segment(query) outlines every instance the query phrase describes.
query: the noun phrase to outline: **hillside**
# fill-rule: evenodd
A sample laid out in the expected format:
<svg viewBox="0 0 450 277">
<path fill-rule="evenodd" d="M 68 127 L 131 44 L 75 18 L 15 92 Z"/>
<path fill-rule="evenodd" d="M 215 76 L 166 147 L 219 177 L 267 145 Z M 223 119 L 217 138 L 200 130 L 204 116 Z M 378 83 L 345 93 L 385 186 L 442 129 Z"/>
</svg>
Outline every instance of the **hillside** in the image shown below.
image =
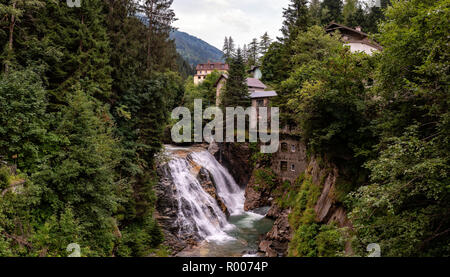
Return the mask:
<svg viewBox="0 0 450 277">
<path fill-rule="evenodd" d="M 176 45 L 177 50 L 184 59 L 190 64 L 195 66 L 196 64 L 206 62 L 209 60 L 212 61 L 223 61 L 223 52 L 218 49 L 217 48 L 198 38 L 190 35 L 184 32 L 175 31 L 171 33 L 171 38 L 175 39 Z"/>
</svg>

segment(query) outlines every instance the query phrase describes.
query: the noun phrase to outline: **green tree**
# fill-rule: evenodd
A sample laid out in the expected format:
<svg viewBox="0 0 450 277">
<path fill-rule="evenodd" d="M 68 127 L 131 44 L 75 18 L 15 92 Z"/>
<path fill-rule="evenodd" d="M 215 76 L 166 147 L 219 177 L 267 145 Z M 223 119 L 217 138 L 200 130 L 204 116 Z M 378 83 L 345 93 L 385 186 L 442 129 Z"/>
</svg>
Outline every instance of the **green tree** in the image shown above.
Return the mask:
<svg viewBox="0 0 450 277">
<path fill-rule="evenodd" d="M 376 149 L 379 153 L 378 157 L 367 162 L 366 167 L 372 172 L 369 185 L 362 187 L 352 197 L 352 216 L 357 231 L 356 235 L 361 243 L 354 248 L 361 250 L 364 243 L 370 240 L 379 242 L 386 256 L 449 256 L 450 225 L 448 220 L 449 208 L 449 181 L 448 176 L 449 152 L 449 114 L 448 110 L 449 98 L 447 69 L 449 60 L 447 47 L 448 39 L 443 35 L 449 33 L 446 17 L 450 12 L 450 2 L 418 0 L 410 1 L 399 0 L 393 2 L 386 12 L 387 20 L 382 24 L 379 38 L 384 47 L 377 70 L 374 90 L 379 100 L 379 106 L 382 111 L 374 122 L 375 130 L 381 137 Z"/>
<path fill-rule="evenodd" d="M 224 107 L 248 107 L 250 103 L 249 93 L 246 80 L 246 75 L 245 66 L 242 55 L 242 52 L 240 48 L 238 48 L 236 56 L 231 62 L 227 81 L 224 92 L 221 95 L 221 105 Z"/>
<path fill-rule="evenodd" d="M 342 14 L 343 4 L 342 0 L 324 0 L 322 1 L 321 5 L 323 12 L 325 9 L 326 13 L 322 19 L 322 25 L 326 25 L 334 21 L 335 22 L 340 22 L 342 19 Z"/>
<path fill-rule="evenodd" d="M 113 223 L 112 214 L 117 206 L 117 199 L 115 195 L 115 176 L 114 169 L 119 161 L 120 151 L 117 140 L 113 138 L 112 129 L 113 123 L 104 107 L 98 105 L 85 93 L 78 89 L 68 98 L 68 105 L 62 108 L 56 119 L 54 134 L 57 138 L 53 144 L 51 152 L 46 156 L 46 161 L 32 177 L 35 183 L 39 185 L 46 191 L 41 201 L 41 209 L 47 209 L 52 208 L 56 214 L 63 212 L 67 204 L 76 208 L 75 214 L 83 231 L 84 242 L 89 243 L 100 255 L 110 255 L 113 247 Z"/>
<path fill-rule="evenodd" d="M 229 39 L 228 37 L 225 37 L 223 49 L 222 49 L 224 54 L 224 58 L 227 63 L 232 59 L 235 54 L 235 46 L 233 38 L 230 35 Z"/>
<path fill-rule="evenodd" d="M 29 69 L 22 71 L 15 71 L 0 75 L 0 155 L 5 160 L 12 161 L 11 157 L 16 156 L 16 161 L 19 167 L 29 169 L 35 168 L 42 160 L 44 152 L 43 145 L 45 145 L 48 134 L 47 131 L 51 117 L 46 112 L 48 103 L 47 94 L 43 87 L 42 82 L 38 74 Z"/>
<path fill-rule="evenodd" d="M 259 46 L 260 54 L 263 56 L 267 53 L 269 49 L 272 42 L 272 40 L 266 31 L 262 37 L 261 35 Z"/>
<path fill-rule="evenodd" d="M 247 63 L 250 67 L 258 64 L 259 54 L 259 44 L 256 38 L 255 39 L 254 38 L 250 44 L 249 42 L 248 49 L 248 61 Z"/>
<path fill-rule="evenodd" d="M 310 25 L 311 20 L 310 17 L 307 4 L 308 0 L 291 0 L 288 8 L 284 8 L 283 13 L 284 20 L 281 31 L 283 35 L 283 39 L 288 41 L 295 40 L 299 32 L 305 31 Z"/>
</svg>

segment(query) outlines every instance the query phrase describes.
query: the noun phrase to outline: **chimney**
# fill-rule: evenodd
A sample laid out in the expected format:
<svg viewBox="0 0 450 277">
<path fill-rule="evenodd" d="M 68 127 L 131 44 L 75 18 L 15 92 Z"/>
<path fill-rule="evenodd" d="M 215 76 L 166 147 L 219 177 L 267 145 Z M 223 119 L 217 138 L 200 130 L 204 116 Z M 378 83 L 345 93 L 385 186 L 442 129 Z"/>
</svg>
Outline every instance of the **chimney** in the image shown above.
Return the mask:
<svg viewBox="0 0 450 277">
<path fill-rule="evenodd" d="M 208 64 L 212 63 L 210 61 L 210 60 L 208 60 Z"/>
<path fill-rule="evenodd" d="M 361 26 L 357 26 L 355 29 L 360 32 L 362 31 L 362 30 Z"/>
</svg>

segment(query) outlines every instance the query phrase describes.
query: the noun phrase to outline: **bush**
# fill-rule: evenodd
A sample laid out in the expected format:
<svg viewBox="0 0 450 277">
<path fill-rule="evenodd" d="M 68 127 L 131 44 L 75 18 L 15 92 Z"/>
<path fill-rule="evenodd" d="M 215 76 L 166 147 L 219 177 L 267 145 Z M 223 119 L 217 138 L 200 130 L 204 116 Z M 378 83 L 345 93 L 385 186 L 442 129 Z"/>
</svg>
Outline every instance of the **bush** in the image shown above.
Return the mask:
<svg viewBox="0 0 450 277">
<path fill-rule="evenodd" d="M 7 167 L 3 166 L 1 167 L 0 168 L 0 190 L 2 190 L 6 188 L 10 185 L 10 175 L 9 170 Z"/>
</svg>

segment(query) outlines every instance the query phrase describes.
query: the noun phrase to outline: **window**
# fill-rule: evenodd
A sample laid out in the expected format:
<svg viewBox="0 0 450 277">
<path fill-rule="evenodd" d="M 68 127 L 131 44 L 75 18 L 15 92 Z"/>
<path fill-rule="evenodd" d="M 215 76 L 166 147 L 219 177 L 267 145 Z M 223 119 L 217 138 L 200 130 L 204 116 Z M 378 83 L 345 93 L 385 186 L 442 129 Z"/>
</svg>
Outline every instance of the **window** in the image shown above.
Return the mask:
<svg viewBox="0 0 450 277">
<path fill-rule="evenodd" d="M 288 165 L 287 161 L 281 161 L 280 166 L 281 171 L 287 171 Z"/>
<path fill-rule="evenodd" d="M 262 99 L 258 99 L 257 102 L 257 106 L 260 107 L 264 107 L 264 100 Z"/>
<path fill-rule="evenodd" d="M 222 64 L 221 67 L 221 69 L 224 69 L 224 64 Z"/>
<path fill-rule="evenodd" d="M 287 152 L 288 150 L 288 144 L 286 143 L 282 143 L 281 146 L 281 151 L 283 152 Z"/>
<path fill-rule="evenodd" d="M 211 65 L 210 68 L 213 69 L 214 69 L 214 65 Z"/>
<path fill-rule="evenodd" d="M 291 171 L 295 172 L 295 165 L 293 164 L 291 164 Z"/>
<path fill-rule="evenodd" d="M 291 152 L 296 152 L 296 146 L 295 145 L 291 145 Z"/>
</svg>

